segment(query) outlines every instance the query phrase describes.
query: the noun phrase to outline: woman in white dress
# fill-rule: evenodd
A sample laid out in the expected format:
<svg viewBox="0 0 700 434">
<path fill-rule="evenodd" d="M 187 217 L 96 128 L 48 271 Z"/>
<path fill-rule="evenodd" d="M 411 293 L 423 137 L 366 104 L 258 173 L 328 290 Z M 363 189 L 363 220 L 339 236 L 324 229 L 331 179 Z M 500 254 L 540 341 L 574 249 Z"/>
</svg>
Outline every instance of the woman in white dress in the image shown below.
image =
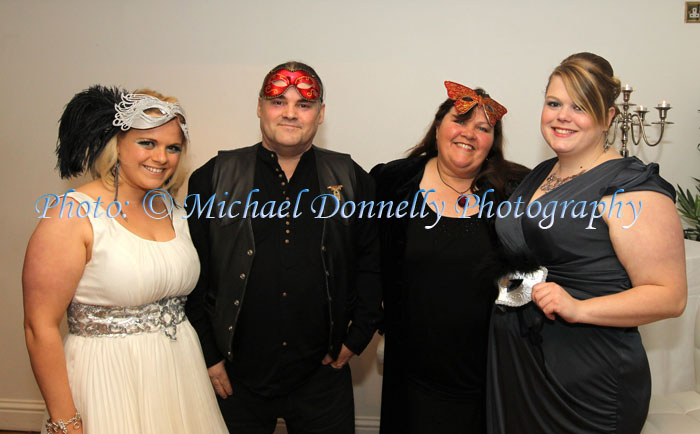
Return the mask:
<svg viewBox="0 0 700 434">
<path fill-rule="evenodd" d="M 186 177 L 181 163 L 189 141 L 184 113 L 177 100 L 146 90 L 130 94 L 115 88 L 94 86 L 72 97 L 61 118 L 57 151 L 59 171 L 64 179 L 90 171 L 96 179 L 62 196 L 36 203 L 44 212 L 27 248 L 23 277 L 26 340 L 32 367 L 49 413 L 42 432 L 100 434 L 227 433 L 208 377 L 198 338 L 184 314 L 184 301 L 198 280 L 199 264 L 182 208 L 172 205 L 171 199 Z M 66 310 L 70 332 L 62 345 L 59 324 Z"/>
</svg>

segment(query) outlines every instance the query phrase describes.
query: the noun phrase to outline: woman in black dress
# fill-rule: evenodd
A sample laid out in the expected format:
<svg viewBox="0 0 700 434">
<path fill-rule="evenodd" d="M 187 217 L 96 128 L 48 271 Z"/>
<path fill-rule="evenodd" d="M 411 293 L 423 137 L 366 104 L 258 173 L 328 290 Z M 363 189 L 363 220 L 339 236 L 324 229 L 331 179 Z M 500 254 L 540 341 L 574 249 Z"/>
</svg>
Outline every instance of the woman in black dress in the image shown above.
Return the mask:
<svg viewBox="0 0 700 434">
<path fill-rule="evenodd" d="M 377 182 L 377 201 L 390 201 L 396 206 L 403 201 L 416 204 L 414 216 L 381 219 L 382 266 L 385 316 L 385 353 L 381 421 L 381 434 L 440 433 L 462 433 L 467 426 L 474 433 L 485 432 L 484 386 L 485 382 L 488 323 L 495 290 L 492 280 L 475 272 L 481 259 L 491 250 L 495 237 L 492 220 L 477 215 L 484 200 L 496 206 L 505 199 L 527 172 L 526 168 L 504 160 L 501 118 L 506 110 L 480 89 L 474 90 L 446 81 L 449 98 L 442 103 L 424 139 L 411 150 L 407 158 L 376 166 L 371 172 Z M 469 201 L 460 203 L 459 198 L 467 195 Z"/>
<path fill-rule="evenodd" d="M 513 204 L 521 200 L 521 213 L 528 204 L 538 202 L 527 215 L 497 219 L 496 227 L 500 241 L 513 252 L 527 251 L 548 270 L 547 282 L 534 285 L 531 302 L 519 308 L 493 309 L 489 348 L 488 421 L 489 433 L 640 433 L 646 418 L 650 395 L 650 371 L 637 326 L 681 314 L 686 304 L 686 281 L 682 229 L 674 204 L 674 189 L 658 175 L 658 164 L 646 165 L 636 158 L 623 158 L 606 146 L 606 132 L 616 112 L 615 100 L 620 92 L 620 83 L 607 60 L 588 52 L 567 57 L 550 75 L 541 120 L 542 135 L 557 156 L 536 166 L 509 199 Z M 548 217 L 536 210 L 557 210 Z"/>
</svg>

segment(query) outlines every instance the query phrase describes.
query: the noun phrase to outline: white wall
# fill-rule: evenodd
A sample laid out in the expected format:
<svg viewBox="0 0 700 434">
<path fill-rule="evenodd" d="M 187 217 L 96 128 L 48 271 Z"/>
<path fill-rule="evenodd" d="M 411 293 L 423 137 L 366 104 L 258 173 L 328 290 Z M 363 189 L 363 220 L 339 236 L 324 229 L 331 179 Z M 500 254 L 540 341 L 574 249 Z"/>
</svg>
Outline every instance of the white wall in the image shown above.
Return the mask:
<svg viewBox="0 0 700 434">
<path fill-rule="evenodd" d="M 311 1 L 219 2 L 133 1 L 74 1 L 0 0 L 0 131 L 1 221 L 0 272 L 0 428 L 28 428 L 40 415 L 40 395 L 31 374 L 22 334 L 21 270 L 24 247 L 37 221 L 33 203 L 45 192 L 59 193 L 79 183 L 58 180 L 53 152 L 59 115 L 73 94 L 95 83 L 118 85 L 131 89 L 148 86 L 179 97 L 188 112 L 193 146 L 191 165 L 197 167 L 221 149 L 246 146 L 260 139 L 255 111 L 256 95 L 264 74 L 274 65 L 290 59 L 302 60 L 316 67 L 327 88 L 326 121 L 317 138 L 317 144 L 351 154 L 368 170 L 376 163 L 398 158 L 422 136 L 444 94 L 443 80 L 484 87 L 510 110 L 504 121 L 508 158 L 532 166 L 550 154 L 539 133 L 539 117 L 547 75 L 558 62 L 572 52 L 593 51 L 609 59 L 622 81 L 634 85 L 633 102 L 653 106 L 663 98 L 674 104 L 668 117 L 675 122 L 659 148 L 632 149 L 643 161 L 660 161 L 662 174 L 673 184 L 692 185 L 691 176 L 699 177 L 700 107 L 700 24 L 684 24 L 682 0 L 496 1 Z M 369 433 L 377 422 L 381 378 L 372 353 L 374 345 L 355 363 L 357 414 Z"/>
</svg>

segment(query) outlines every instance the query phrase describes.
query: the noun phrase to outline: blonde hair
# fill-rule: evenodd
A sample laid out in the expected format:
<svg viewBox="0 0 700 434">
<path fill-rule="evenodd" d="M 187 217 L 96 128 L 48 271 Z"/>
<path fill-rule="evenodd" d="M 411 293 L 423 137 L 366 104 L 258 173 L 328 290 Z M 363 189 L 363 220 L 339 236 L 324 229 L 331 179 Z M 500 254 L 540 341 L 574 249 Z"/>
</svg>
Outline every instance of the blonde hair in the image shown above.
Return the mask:
<svg viewBox="0 0 700 434">
<path fill-rule="evenodd" d="M 118 153 L 117 146 L 119 138 L 123 136 L 126 132 L 120 132 L 113 136 L 107 143 L 96 159 L 94 165 L 89 169 L 94 179 L 100 178 L 104 186 L 110 190 L 114 190 L 114 173 L 116 164 L 118 160 Z M 183 140 L 179 163 L 172 175 L 162 187 L 172 196 L 175 196 L 187 177 L 187 168 L 184 162 L 189 144 L 186 140 L 183 133 Z M 132 92 L 135 94 L 143 94 L 152 96 L 166 102 L 173 103 L 177 103 L 178 99 L 171 96 L 166 96 L 154 90 L 143 88 Z"/>
<path fill-rule="evenodd" d="M 620 82 L 614 75 L 613 69 L 609 62 L 602 57 L 592 53 L 584 52 L 571 55 L 562 61 L 551 74 L 547 84 L 548 88 L 552 78 L 556 76 L 561 78 L 567 91 L 572 99 L 581 109 L 592 117 L 595 123 L 605 128 L 609 127 L 608 111 L 611 107 L 615 109 L 615 115 L 619 112 L 615 102 L 621 91 Z"/>
</svg>

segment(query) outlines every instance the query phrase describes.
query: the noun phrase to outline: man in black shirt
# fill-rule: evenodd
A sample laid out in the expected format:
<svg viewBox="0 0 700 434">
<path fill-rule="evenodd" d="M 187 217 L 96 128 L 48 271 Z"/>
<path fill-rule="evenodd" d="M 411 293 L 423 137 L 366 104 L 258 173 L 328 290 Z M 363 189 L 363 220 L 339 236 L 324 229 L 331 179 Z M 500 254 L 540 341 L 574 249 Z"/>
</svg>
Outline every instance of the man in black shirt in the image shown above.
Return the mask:
<svg viewBox="0 0 700 434">
<path fill-rule="evenodd" d="M 201 278 L 188 300 L 187 314 L 198 333 L 211 379 L 229 430 L 233 433 L 272 434 L 279 416 L 285 419 L 289 433 L 309 432 L 335 434 L 354 433 L 354 406 L 348 360 L 367 346 L 381 318 L 377 227 L 374 219 L 333 213 L 334 204 L 374 200 L 374 182 L 349 156 L 314 147 L 311 143 L 324 116 L 322 81 L 310 66 L 297 62 L 287 62 L 276 67 L 265 76 L 257 107 L 263 141 L 251 147 L 221 152 L 191 175 L 187 203 L 191 236 L 201 261 Z"/>
</svg>

